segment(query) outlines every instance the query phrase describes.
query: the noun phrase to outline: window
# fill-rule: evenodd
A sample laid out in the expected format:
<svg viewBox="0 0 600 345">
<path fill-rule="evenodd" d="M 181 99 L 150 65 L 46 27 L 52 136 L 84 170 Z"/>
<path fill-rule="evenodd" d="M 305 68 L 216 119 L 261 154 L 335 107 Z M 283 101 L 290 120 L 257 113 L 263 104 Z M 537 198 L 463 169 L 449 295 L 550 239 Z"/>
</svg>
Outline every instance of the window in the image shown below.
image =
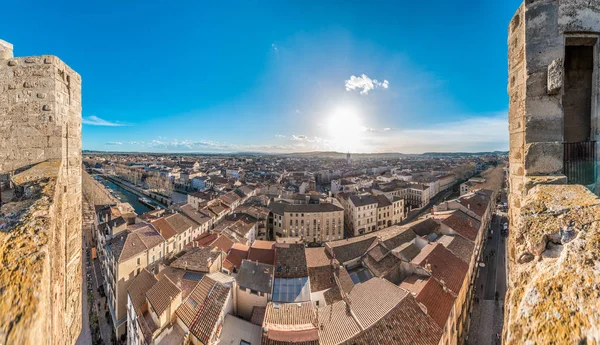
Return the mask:
<svg viewBox="0 0 600 345">
<path fill-rule="evenodd" d="M 138 256 L 137 261 L 137 265 L 140 265 L 140 259 Z M 138 271 L 139 273 L 139 268 Z"/>
<path fill-rule="evenodd" d="M 251 343 L 247 341 L 243 340 L 241 340 L 240 343 L 240 345 L 251 345 Z"/>
</svg>

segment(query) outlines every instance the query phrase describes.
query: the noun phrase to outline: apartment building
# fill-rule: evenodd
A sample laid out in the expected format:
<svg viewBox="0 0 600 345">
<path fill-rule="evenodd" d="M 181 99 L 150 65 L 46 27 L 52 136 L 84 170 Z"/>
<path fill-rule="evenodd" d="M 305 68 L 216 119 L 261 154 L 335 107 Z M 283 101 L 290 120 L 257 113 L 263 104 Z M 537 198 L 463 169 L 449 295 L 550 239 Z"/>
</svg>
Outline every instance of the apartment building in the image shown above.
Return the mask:
<svg viewBox="0 0 600 345">
<path fill-rule="evenodd" d="M 378 197 L 371 195 L 350 195 L 346 201 L 347 213 L 347 225 L 350 232 L 353 236 L 356 236 L 375 231 L 377 230 L 377 210 L 379 203 Z"/>
<path fill-rule="evenodd" d="M 145 268 L 152 270 L 165 255 L 166 241 L 151 223 L 138 223 L 128 226 L 126 230 L 120 232 L 113 236 L 105 236 L 106 244 L 99 256 L 107 301 L 117 336 L 124 334 L 127 320 L 127 290 L 135 277 Z"/>
<path fill-rule="evenodd" d="M 335 240 L 343 238 L 344 222 L 344 209 L 332 203 L 310 204 L 291 204 L 276 202 L 272 202 L 269 206 L 271 213 L 269 217 L 269 224 L 272 229 L 271 234 L 279 238 L 288 238 L 293 237 L 300 238 L 307 242 L 321 243 L 326 241 Z"/>
<path fill-rule="evenodd" d="M 380 230 L 390 226 L 398 224 L 405 218 L 404 213 L 404 199 L 397 197 L 393 197 L 392 201 L 383 195 L 377 195 L 376 198 L 378 202 L 377 209 L 377 230 Z"/>
</svg>

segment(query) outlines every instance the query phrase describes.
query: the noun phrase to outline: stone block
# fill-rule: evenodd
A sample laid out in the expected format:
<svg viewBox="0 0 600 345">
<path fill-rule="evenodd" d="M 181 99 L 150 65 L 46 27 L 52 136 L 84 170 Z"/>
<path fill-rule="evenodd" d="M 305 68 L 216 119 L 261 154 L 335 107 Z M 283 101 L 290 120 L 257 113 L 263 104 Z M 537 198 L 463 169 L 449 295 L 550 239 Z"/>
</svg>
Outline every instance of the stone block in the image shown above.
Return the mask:
<svg viewBox="0 0 600 345">
<path fill-rule="evenodd" d="M 548 118 L 563 117 L 563 111 L 560 98 L 557 96 L 543 96 L 541 97 L 528 97 L 526 101 L 526 115 L 528 118 L 535 117 Z"/>
<path fill-rule="evenodd" d="M 559 58 L 552 61 L 552 63 L 548 66 L 547 77 L 547 91 L 549 95 L 554 95 L 558 94 L 561 90 L 563 85 L 563 59 Z"/>
<path fill-rule="evenodd" d="M 558 174 L 562 171 L 563 163 L 563 146 L 562 142 L 536 142 L 525 144 L 524 153 L 524 167 L 526 175 L 554 175 Z"/>
<path fill-rule="evenodd" d="M 538 142 L 559 141 L 563 141 L 563 116 L 553 116 L 551 117 L 527 117 L 525 124 L 525 142 Z"/>
<path fill-rule="evenodd" d="M 551 184 L 558 185 L 567 183 L 567 177 L 561 174 L 560 175 L 546 176 L 526 176 L 524 179 L 523 193 L 526 194 L 537 185 L 546 185 Z"/>
</svg>

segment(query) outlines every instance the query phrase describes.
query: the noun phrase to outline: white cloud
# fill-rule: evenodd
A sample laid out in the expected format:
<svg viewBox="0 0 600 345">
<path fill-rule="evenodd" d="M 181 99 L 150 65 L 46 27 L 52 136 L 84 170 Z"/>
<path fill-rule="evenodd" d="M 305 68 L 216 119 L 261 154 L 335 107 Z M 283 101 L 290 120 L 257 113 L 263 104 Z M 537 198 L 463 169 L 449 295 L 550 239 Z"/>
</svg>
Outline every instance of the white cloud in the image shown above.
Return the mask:
<svg viewBox="0 0 600 345">
<path fill-rule="evenodd" d="M 108 126 L 110 127 L 123 126 L 125 125 L 117 122 L 111 122 L 100 118 L 94 115 L 93 115 L 86 118 L 82 118 L 82 123 L 87 125 L 98 126 Z"/>
<path fill-rule="evenodd" d="M 291 140 L 298 141 L 304 141 L 308 139 L 309 138 L 305 135 L 292 135 Z"/>
<path fill-rule="evenodd" d="M 389 131 L 392 129 L 388 127 L 387 127 L 382 130 L 384 131 Z"/>
<path fill-rule="evenodd" d="M 279 50 L 278 46 L 274 43 L 272 43 L 272 46 L 271 46 L 273 50 L 277 53 L 279 52 Z"/>
<path fill-rule="evenodd" d="M 470 152 L 481 151 L 508 150 L 508 122 L 506 113 L 496 113 L 485 116 L 466 117 L 461 121 L 432 123 L 421 128 L 397 129 L 392 130 L 386 128 L 381 132 L 375 133 L 365 132 L 363 140 L 363 152 L 386 152 L 419 153 L 431 151 L 446 152 L 456 152 L 465 151 Z"/>
<path fill-rule="evenodd" d="M 277 134 L 276 133 L 275 137 L 280 138 L 285 138 L 286 136 L 285 135 Z"/>
<path fill-rule="evenodd" d="M 123 143 L 124 142 L 120 142 L 116 141 L 118 142 L 107 142 L 104 144 L 109 145 L 122 145 Z"/>
<path fill-rule="evenodd" d="M 360 94 L 366 95 L 372 90 L 376 88 L 382 88 L 387 89 L 389 86 L 389 81 L 387 80 L 380 82 L 375 79 L 369 78 L 366 74 L 362 74 L 359 78 L 353 75 L 349 78 L 351 79 L 345 81 L 345 87 L 347 91 L 360 90 Z"/>
</svg>

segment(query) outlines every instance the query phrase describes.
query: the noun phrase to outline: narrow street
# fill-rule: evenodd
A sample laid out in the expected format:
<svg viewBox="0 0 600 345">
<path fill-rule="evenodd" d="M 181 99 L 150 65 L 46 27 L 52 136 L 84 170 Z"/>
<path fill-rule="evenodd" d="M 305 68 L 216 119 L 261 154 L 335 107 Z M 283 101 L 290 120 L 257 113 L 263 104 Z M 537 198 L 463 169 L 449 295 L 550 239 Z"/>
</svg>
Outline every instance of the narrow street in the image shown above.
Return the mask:
<svg viewBox="0 0 600 345">
<path fill-rule="evenodd" d="M 507 242 L 507 238 L 502 233 L 503 223 L 508 221 L 506 215 L 502 213 L 497 213 L 493 216 L 492 223 L 492 234 L 488 236 L 487 242 L 484 249 L 482 257 L 482 262 L 486 265 L 483 267 L 479 267 L 475 286 L 476 292 L 476 301 L 473 305 L 469 334 L 467 344 L 500 344 L 499 336 L 502 332 L 504 313 L 504 299 L 506 291 L 506 264 L 505 257 Z M 505 199 L 504 192 L 501 201 Z"/>
</svg>

